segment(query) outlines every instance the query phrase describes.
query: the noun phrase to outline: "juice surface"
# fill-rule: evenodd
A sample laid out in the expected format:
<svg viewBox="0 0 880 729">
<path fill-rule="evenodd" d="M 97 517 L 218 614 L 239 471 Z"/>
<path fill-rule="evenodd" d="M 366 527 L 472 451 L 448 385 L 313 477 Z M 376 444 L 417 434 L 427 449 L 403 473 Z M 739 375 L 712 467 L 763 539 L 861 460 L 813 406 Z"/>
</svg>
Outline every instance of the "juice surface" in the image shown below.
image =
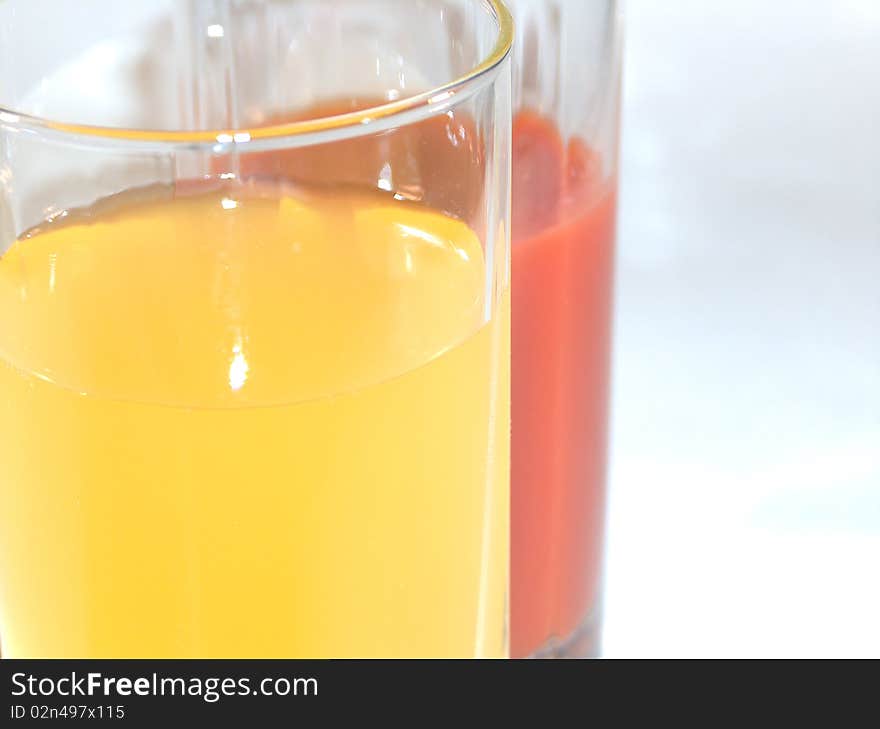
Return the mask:
<svg viewBox="0 0 880 729">
<path fill-rule="evenodd" d="M 382 193 L 272 185 L 129 195 L 59 217 L 23 236 L 0 256 L 0 635 L 4 657 L 72 656 L 147 657 L 502 656 L 505 652 L 504 603 L 507 585 L 507 298 L 486 323 L 484 255 L 475 233 L 458 220 Z"/>
<path fill-rule="evenodd" d="M 611 311 L 616 200 L 612 181 L 604 181 L 598 156 L 576 138 L 565 144 L 553 122 L 525 110 L 514 119 L 513 143 L 511 547 L 511 655 L 518 657 L 555 649 L 593 618 L 599 606 L 605 496 Z M 568 647 L 575 655 L 594 652 L 594 646 Z"/>
</svg>

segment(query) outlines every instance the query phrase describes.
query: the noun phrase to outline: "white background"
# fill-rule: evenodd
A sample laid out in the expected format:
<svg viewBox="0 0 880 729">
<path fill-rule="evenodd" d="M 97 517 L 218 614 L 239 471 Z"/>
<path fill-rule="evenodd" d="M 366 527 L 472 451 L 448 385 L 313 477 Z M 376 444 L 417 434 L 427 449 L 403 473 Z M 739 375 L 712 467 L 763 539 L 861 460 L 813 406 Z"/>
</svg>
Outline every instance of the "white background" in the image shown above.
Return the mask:
<svg viewBox="0 0 880 729">
<path fill-rule="evenodd" d="M 605 644 L 607 656 L 880 656 L 880 0 L 628 0 L 622 182 Z"/>
</svg>

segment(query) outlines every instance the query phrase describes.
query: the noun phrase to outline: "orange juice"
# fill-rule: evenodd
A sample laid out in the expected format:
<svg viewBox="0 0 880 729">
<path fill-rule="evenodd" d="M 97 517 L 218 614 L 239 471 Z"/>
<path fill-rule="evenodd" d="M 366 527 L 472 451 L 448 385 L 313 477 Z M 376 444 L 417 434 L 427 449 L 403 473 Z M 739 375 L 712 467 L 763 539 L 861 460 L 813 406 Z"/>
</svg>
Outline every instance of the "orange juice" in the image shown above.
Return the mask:
<svg viewBox="0 0 880 729">
<path fill-rule="evenodd" d="M 65 213 L 23 235 L 0 258 L 0 637 L 4 657 L 173 657 L 502 656 L 506 652 L 504 618 L 508 541 L 508 297 L 487 306 L 487 270 L 481 242 L 464 222 L 390 195 L 340 188 L 275 187 L 194 188 L 186 195 L 156 189 L 105 201 L 88 210 Z"/>
</svg>

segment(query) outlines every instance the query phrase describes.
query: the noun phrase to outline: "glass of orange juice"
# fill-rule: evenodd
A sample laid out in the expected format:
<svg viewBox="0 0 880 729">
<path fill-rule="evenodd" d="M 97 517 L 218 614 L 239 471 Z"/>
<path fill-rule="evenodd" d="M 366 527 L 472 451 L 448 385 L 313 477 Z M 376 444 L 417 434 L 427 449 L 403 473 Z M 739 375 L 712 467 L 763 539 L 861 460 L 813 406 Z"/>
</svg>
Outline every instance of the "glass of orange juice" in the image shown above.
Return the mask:
<svg viewBox="0 0 880 729">
<path fill-rule="evenodd" d="M 495 0 L 299 0 L 162 2 L 155 0 L 6 0 L 0 4 L 0 475 L 0 642 L 7 657 L 172 657 L 505 656 L 508 579 L 510 16 Z"/>
</svg>

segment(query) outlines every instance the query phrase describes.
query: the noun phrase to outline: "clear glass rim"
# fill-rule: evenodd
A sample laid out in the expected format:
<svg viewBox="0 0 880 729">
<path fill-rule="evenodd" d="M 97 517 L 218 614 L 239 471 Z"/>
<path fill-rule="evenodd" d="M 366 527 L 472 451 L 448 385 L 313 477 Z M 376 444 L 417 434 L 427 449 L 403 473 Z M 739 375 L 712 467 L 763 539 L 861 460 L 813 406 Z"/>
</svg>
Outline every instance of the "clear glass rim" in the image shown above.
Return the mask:
<svg viewBox="0 0 880 729">
<path fill-rule="evenodd" d="M 56 138 L 60 137 L 79 146 L 115 147 L 133 151 L 180 150 L 204 150 L 219 153 L 234 146 L 247 144 L 249 150 L 258 151 L 284 147 L 305 146 L 362 136 L 409 124 L 441 112 L 467 99 L 493 81 L 502 65 L 509 57 L 514 41 L 514 26 L 512 17 L 502 0 L 470 0 L 492 14 L 498 28 L 495 44 L 490 53 L 466 73 L 442 85 L 418 94 L 353 112 L 287 123 L 236 129 L 186 130 L 157 130 L 68 123 L 23 113 L 0 105 L 0 128 Z"/>
</svg>

